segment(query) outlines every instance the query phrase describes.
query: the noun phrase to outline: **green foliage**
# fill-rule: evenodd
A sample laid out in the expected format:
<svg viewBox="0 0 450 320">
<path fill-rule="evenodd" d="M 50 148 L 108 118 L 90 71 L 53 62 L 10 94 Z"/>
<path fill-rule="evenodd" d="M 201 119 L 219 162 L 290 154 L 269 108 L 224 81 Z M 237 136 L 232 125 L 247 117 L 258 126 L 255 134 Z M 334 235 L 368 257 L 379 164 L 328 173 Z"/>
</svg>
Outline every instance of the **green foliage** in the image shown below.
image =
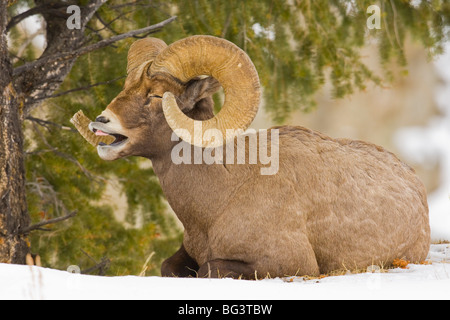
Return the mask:
<svg viewBox="0 0 450 320">
<path fill-rule="evenodd" d="M 244 49 L 251 57 L 259 73 L 264 90 L 267 110 L 277 122 L 282 123 L 295 110 L 310 111 L 315 105 L 314 95 L 328 79 L 332 85 L 334 98 L 340 98 L 350 94 L 357 90 L 364 90 L 369 82 L 379 85 L 383 81 L 388 81 L 394 76 L 387 65 L 393 60 L 402 66 L 406 66 L 406 59 L 403 52 L 404 41 L 408 35 L 422 43 L 431 54 L 441 53 L 443 43 L 448 37 L 448 29 L 444 28 L 450 24 L 450 2 L 446 0 L 422 1 L 418 7 L 412 5 L 412 1 L 402 0 L 383 0 L 375 2 L 371 0 L 357 0 L 353 1 L 337 0 L 278 1 L 274 0 L 246 1 L 232 0 L 228 1 L 208 0 L 174 0 L 168 2 L 154 1 L 155 9 L 139 12 L 140 15 L 147 14 L 149 21 L 156 21 L 164 11 L 167 15 L 175 7 L 178 20 L 164 29 L 159 36 L 169 43 L 193 34 L 208 34 L 226 38 Z M 379 55 L 385 71 L 384 80 L 377 75 L 362 62 L 359 49 L 370 41 L 379 43 Z M 381 9 L 381 30 L 368 30 L 365 23 L 370 15 L 366 11 L 369 5 L 378 4 Z"/>
<path fill-rule="evenodd" d="M 380 30 L 366 29 L 367 7 L 377 3 L 367 0 L 344 1 L 340 0 L 296 0 L 286 1 L 276 0 L 240 1 L 203 0 L 139 1 L 115 0 L 101 7 L 96 18 L 90 23 L 89 36 L 94 41 L 157 23 L 172 15 L 179 18 L 156 35 L 169 43 L 194 34 L 208 34 L 226 38 L 244 49 L 254 62 L 263 84 L 267 110 L 277 122 L 284 122 L 293 110 L 309 111 L 315 106 L 314 95 L 328 80 L 332 83 L 334 97 L 339 98 L 365 88 L 368 83 L 380 84 L 394 76 L 387 67 L 393 61 L 406 68 L 407 63 L 403 51 L 405 39 L 409 36 L 423 44 L 432 55 L 442 52 L 450 21 L 450 5 L 448 0 L 421 1 L 416 8 L 407 0 L 378 0 L 382 13 Z M 147 274 L 158 274 L 161 261 L 177 250 L 181 241 L 181 232 L 175 226 L 174 219 L 167 216 L 162 192 L 155 174 L 136 157 L 112 162 L 101 161 L 94 150 L 74 131 L 62 130 L 59 126 L 48 124 L 44 127 L 32 121 L 26 121 L 27 153 L 26 162 L 29 212 L 34 222 L 62 216 L 74 210 L 79 213 L 76 217 L 51 227 L 51 232 L 36 231 L 31 236 L 32 251 L 40 254 L 46 266 L 62 269 L 74 264 L 86 269 L 94 263 L 84 252 L 99 262 L 103 256 L 112 260 L 108 275 L 139 274 L 147 258 L 154 251 Z M 98 115 L 120 91 L 125 80 L 121 80 L 47 100 L 34 116 L 56 124 L 70 127 L 69 118 L 81 108 L 90 119 Z M 134 39 L 127 39 L 107 48 L 79 58 L 59 92 L 108 81 L 125 76 L 127 50 Z M 124 223 L 115 218 L 114 207 L 103 199 L 108 181 L 117 179 L 127 200 L 128 210 Z M 385 69 L 383 78 L 373 73 L 361 60 L 360 49 L 370 41 L 378 44 L 380 60 Z M 25 37 L 13 28 L 9 36 L 15 44 L 12 51 L 16 54 Z M 34 50 L 27 48 L 21 59 L 31 60 L 36 58 Z"/>
</svg>

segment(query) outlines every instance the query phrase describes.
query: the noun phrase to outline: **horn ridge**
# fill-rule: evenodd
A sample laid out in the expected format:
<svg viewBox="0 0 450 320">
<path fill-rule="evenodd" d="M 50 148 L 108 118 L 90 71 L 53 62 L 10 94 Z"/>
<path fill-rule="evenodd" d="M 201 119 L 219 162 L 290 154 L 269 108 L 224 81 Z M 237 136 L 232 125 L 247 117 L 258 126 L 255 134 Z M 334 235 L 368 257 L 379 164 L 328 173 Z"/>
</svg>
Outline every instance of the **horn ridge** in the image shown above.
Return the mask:
<svg viewBox="0 0 450 320">
<path fill-rule="evenodd" d="M 143 64 L 154 60 L 159 53 L 166 48 L 167 48 L 167 44 L 163 40 L 156 38 L 149 37 L 135 41 L 130 47 L 128 52 L 128 56 L 127 75 L 133 70 L 137 68 Z"/>
<path fill-rule="evenodd" d="M 127 65 L 127 75 L 126 84 L 129 85 L 132 83 L 135 83 L 139 81 L 144 71 L 148 70 L 148 65 L 152 63 L 160 52 L 167 48 L 167 44 L 162 40 L 155 38 L 150 37 L 135 41 L 130 47 L 128 52 Z"/>
<path fill-rule="evenodd" d="M 220 38 L 202 35 L 189 37 L 175 42 L 162 51 L 156 58 L 150 68 L 150 74 L 161 72 L 168 73 L 184 82 L 186 82 L 199 75 L 209 75 L 218 80 L 224 89 L 225 101 L 221 111 L 212 119 L 201 121 L 191 119 L 178 110 L 173 96 L 168 96 L 163 101 L 163 109 L 166 119 L 172 130 L 185 129 L 186 134 L 180 138 L 194 145 L 204 147 L 215 147 L 227 142 L 235 136 L 230 134 L 231 130 L 246 130 L 256 115 L 260 100 L 260 84 L 258 74 L 251 60 L 245 52 L 230 41 Z M 202 134 L 209 129 L 218 129 L 222 134 L 224 141 L 204 141 L 198 134 L 194 136 L 193 128 L 201 122 Z"/>
</svg>

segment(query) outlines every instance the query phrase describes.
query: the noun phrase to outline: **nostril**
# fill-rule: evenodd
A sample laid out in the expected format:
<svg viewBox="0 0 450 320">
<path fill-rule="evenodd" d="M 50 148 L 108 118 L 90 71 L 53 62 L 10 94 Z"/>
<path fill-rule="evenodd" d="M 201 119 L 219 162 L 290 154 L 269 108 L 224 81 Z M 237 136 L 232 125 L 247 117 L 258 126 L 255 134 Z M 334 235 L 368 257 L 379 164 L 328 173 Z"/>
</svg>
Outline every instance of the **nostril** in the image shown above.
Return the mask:
<svg viewBox="0 0 450 320">
<path fill-rule="evenodd" d="M 110 122 L 110 120 L 103 116 L 98 116 L 100 117 L 97 117 L 95 121 L 97 122 L 106 123 Z"/>
</svg>

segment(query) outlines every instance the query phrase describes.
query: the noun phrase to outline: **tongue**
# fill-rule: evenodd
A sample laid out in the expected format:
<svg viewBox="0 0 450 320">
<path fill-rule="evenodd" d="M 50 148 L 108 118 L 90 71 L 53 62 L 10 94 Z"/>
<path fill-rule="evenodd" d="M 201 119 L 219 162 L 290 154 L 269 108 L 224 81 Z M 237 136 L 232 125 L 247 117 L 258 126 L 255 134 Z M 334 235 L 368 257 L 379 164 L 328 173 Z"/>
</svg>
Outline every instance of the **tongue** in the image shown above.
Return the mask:
<svg viewBox="0 0 450 320">
<path fill-rule="evenodd" d="M 98 136 L 106 136 L 110 135 L 100 130 L 96 130 L 98 131 L 95 131 L 95 135 Z"/>
</svg>

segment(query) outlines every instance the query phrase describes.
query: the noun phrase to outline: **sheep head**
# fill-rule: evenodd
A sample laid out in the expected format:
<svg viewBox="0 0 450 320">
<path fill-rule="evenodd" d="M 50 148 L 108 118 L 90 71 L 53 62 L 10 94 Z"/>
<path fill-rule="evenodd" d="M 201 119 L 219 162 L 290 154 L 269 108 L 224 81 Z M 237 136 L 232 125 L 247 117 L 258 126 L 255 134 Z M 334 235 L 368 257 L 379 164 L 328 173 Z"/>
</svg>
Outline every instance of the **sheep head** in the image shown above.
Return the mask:
<svg viewBox="0 0 450 320">
<path fill-rule="evenodd" d="M 110 135 L 116 138 L 112 144 L 100 143 L 97 149 L 101 159 L 112 160 L 132 155 L 151 157 L 160 152 L 168 151 L 171 147 L 170 136 L 174 130 L 180 138 L 193 145 L 201 147 L 216 147 L 233 138 L 235 133 L 246 129 L 255 117 L 260 102 L 260 86 L 257 72 L 249 57 L 239 48 L 229 41 L 211 36 L 194 36 L 178 41 L 168 46 L 160 39 L 148 38 L 137 41 L 131 46 L 128 55 L 128 74 L 123 90 L 89 126 L 90 130 L 99 136 Z M 225 90 L 225 101 L 221 110 L 215 117 L 212 111 L 213 103 L 211 96 L 221 87 Z M 210 128 L 220 131 L 223 140 L 219 141 L 207 135 Z M 194 127 L 201 123 L 201 132 L 194 131 Z"/>
</svg>

